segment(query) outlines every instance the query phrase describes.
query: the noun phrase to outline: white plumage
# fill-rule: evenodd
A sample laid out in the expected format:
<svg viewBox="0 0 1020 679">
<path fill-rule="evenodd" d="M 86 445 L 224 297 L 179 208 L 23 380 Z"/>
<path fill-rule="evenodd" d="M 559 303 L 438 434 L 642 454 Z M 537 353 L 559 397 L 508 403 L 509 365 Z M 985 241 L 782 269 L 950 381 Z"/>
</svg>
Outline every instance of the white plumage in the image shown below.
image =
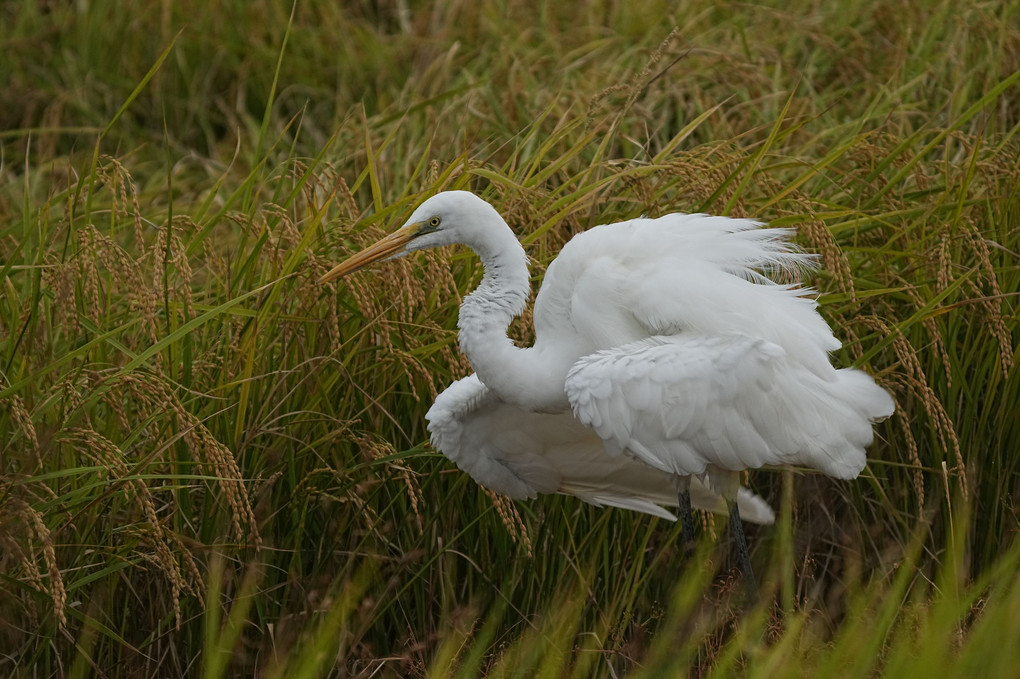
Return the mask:
<svg viewBox="0 0 1020 679">
<path fill-rule="evenodd" d="M 594 505 L 619 507 L 675 520 L 675 515 L 659 506 L 677 504 L 677 487 L 674 476 L 623 455 L 609 455 L 596 432 L 582 424 L 568 411 L 557 413 L 528 412 L 505 402 L 472 375 L 455 382 L 439 396 L 427 415 L 433 445 L 482 486 L 515 499 L 533 499 L 539 494 L 561 493 L 574 496 Z M 741 517 L 756 523 L 772 523 L 775 514 L 763 499 L 741 487 L 737 499 Z M 714 512 L 727 512 L 724 499 L 695 478 L 690 485 L 691 501 L 694 506 Z"/>
<path fill-rule="evenodd" d="M 459 317 L 460 345 L 478 373 L 457 382 L 441 394 L 427 415 L 434 445 L 483 486 L 518 499 L 559 491 L 595 504 L 622 507 L 674 519 L 661 505 L 677 505 L 676 492 L 690 480 L 693 505 L 724 512 L 722 497 L 737 500 L 741 516 L 751 521 L 770 522 L 774 515 L 762 499 L 738 487 L 739 471 L 771 465 L 806 465 L 838 478 L 854 478 L 865 466 L 865 450 L 873 438 L 872 423 L 890 415 L 895 407 L 890 395 L 859 369 L 834 369 L 828 354 L 840 346 L 804 288 L 774 282 L 769 275 L 781 272 L 790 279 L 814 261 L 791 246 L 787 229 L 765 229 L 751 220 L 680 214 L 597 226 L 572 238 L 549 268 L 534 306 L 535 346 L 521 349 L 505 336 L 507 325 L 524 310 L 530 291 L 527 257 L 510 228 L 489 204 L 470 193 L 455 191 L 438 194 L 419 206 L 400 230 L 333 269 L 322 280 L 332 280 L 377 260 L 440 245 L 464 242 L 482 258 L 486 270 L 480 286 L 463 301 Z"/>
</svg>

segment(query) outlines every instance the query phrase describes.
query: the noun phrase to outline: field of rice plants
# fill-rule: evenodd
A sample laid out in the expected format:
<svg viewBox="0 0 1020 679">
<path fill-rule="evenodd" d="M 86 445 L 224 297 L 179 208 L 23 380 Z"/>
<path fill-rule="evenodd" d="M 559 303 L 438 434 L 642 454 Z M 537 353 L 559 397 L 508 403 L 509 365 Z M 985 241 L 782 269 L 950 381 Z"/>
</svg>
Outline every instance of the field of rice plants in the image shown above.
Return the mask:
<svg viewBox="0 0 1020 679">
<path fill-rule="evenodd" d="M 762 3 L 642 0 L 449 2 L 282 0 L 24 2 L 0 2 L 0 675 L 16 677 L 853 677 L 1013 677 L 1020 629 L 1020 354 L 1020 1 L 792 0 Z M 761 600 L 746 602 L 725 521 L 704 513 L 698 552 L 685 560 L 678 524 L 557 495 L 515 503 L 483 489 L 429 446 L 423 413 L 447 383 L 471 371 L 456 342 L 457 305 L 482 275 L 477 258 L 458 246 L 398 260 L 323 286 L 316 280 L 335 263 L 394 228 L 429 194 L 453 187 L 477 191 L 500 210 L 532 256 L 535 285 L 564 242 L 594 224 L 677 211 L 747 216 L 796 230 L 798 243 L 821 258 L 811 284 L 844 346 L 832 360 L 866 369 L 895 396 L 897 412 L 880 426 L 862 478 L 846 483 L 800 469 L 754 470 L 745 482 L 778 510 L 775 526 L 748 526 Z M 530 311 L 510 329 L 522 343 L 531 339 Z"/>
</svg>

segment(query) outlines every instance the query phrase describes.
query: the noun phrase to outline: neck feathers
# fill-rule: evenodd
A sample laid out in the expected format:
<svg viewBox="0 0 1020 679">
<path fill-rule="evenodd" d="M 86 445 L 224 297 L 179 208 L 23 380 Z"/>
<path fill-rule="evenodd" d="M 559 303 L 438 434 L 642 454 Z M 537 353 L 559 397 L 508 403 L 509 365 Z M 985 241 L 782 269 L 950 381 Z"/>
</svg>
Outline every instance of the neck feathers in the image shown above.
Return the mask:
<svg viewBox="0 0 1020 679">
<path fill-rule="evenodd" d="M 506 330 L 512 320 L 523 312 L 530 295 L 530 279 L 526 254 L 507 227 L 512 242 L 500 247 L 476 248 L 483 261 L 484 275 L 480 285 L 463 300 L 458 322 L 462 347 L 477 369 L 472 353 L 479 348 L 474 339 L 474 335 L 482 335 L 489 341 L 498 338 L 509 343 Z"/>
<path fill-rule="evenodd" d="M 460 346 L 483 383 L 503 400 L 529 409 L 562 408 L 564 399 L 562 378 L 557 382 L 549 369 L 538 364 L 533 349 L 517 347 L 505 334 L 511 320 L 523 313 L 530 295 L 530 278 L 526 254 L 508 227 L 502 243 L 495 239 L 478 248 L 472 247 L 482 259 L 486 271 L 480 284 L 462 303 L 458 322 Z"/>
</svg>

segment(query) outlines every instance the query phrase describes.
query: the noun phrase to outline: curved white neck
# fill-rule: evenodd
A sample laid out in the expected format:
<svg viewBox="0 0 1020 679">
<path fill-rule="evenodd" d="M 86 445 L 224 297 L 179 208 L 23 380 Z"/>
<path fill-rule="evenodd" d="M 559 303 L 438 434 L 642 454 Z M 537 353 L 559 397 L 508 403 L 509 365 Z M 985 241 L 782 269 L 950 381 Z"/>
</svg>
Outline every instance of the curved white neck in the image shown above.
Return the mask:
<svg viewBox="0 0 1020 679">
<path fill-rule="evenodd" d="M 540 364 L 533 348 L 518 348 L 506 333 L 509 323 L 524 311 L 530 294 L 530 278 L 527 255 L 510 228 L 503 223 L 505 230 L 499 230 L 497 234 L 490 231 L 485 243 L 466 243 L 483 260 L 484 276 L 479 286 L 462 301 L 458 322 L 460 346 L 483 383 L 506 401 L 530 410 L 559 410 L 566 404 L 562 377 L 558 382 L 547 367 Z"/>
</svg>

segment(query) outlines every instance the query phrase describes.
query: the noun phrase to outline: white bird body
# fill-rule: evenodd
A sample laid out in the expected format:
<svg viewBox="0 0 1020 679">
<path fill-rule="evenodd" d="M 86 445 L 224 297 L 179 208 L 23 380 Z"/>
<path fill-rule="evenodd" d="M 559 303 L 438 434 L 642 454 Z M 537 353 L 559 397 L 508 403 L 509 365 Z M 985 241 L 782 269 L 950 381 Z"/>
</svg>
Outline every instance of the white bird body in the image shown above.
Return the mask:
<svg viewBox="0 0 1020 679">
<path fill-rule="evenodd" d="M 453 383 L 439 395 L 427 415 L 433 445 L 482 486 L 513 499 L 533 499 L 539 494 L 559 493 L 574 496 L 593 505 L 619 507 L 676 521 L 676 516 L 660 506 L 677 504 L 677 486 L 675 476 L 623 455 L 608 455 L 598 434 L 575 418 L 571 412 L 541 413 L 521 409 L 502 400 L 473 374 Z M 774 512 L 763 499 L 744 488 L 740 488 L 737 500 L 741 517 L 755 523 L 766 524 L 774 522 Z M 722 497 L 694 478 L 690 488 L 692 506 L 724 514 L 728 510 Z"/>
<path fill-rule="evenodd" d="M 895 409 L 890 395 L 859 369 L 834 369 L 827 356 L 840 345 L 804 288 L 773 282 L 766 273 L 796 274 L 814 261 L 791 246 L 787 229 L 765 229 L 749 220 L 684 213 L 598 226 L 573 237 L 547 271 L 534 306 L 535 346 L 520 349 L 505 334 L 510 321 L 523 311 L 531 291 L 527 257 L 508 225 L 488 203 L 465 191 L 438 193 L 421 205 L 401 230 L 332 270 L 323 280 L 342 276 L 374 260 L 455 242 L 467 244 L 482 258 L 485 270 L 480 286 L 463 300 L 459 320 L 461 346 L 477 373 L 444 390 L 427 416 L 434 445 L 482 485 L 515 498 L 560 491 L 591 502 L 673 517 L 657 505 L 676 505 L 677 479 L 701 479 L 691 486 L 693 505 L 714 511 L 724 509 L 718 495 L 737 500 L 740 512 L 747 520 L 770 522 L 774 515 L 762 499 L 738 488 L 738 471 L 770 465 L 804 465 L 838 478 L 854 478 L 864 467 L 873 424 Z"/>
</svg>

